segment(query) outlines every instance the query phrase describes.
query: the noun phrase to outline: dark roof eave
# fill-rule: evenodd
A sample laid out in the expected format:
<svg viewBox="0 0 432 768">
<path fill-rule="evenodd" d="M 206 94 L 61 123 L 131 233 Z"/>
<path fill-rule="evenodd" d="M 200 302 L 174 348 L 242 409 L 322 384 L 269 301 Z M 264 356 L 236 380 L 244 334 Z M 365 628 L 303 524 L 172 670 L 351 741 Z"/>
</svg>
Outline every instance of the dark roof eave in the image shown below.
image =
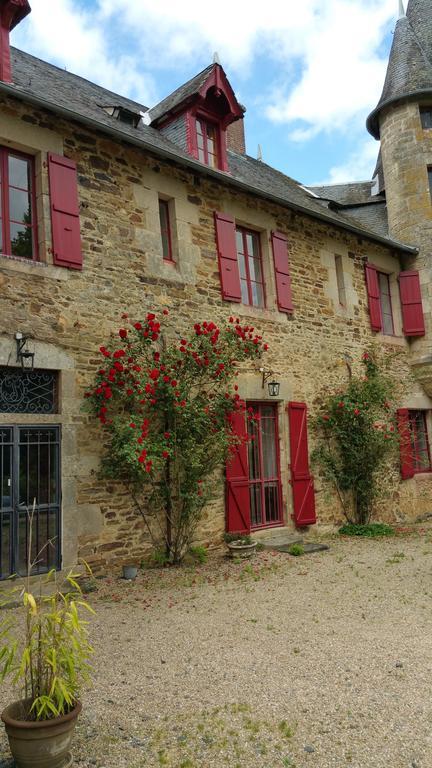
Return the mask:
<svg viewBox="0 0 432 768">
<path fill-rule="evenodd" d="M 370 114 L 367 118 L 366 123 L 367 130 L 377 141 L 380 137 L 379 123 L 378 116 L 381 111 L 388 106 L 403 101 L 415 101 L 420 98 L 427 97 L 432 98 L 432 88 L 427 89 L 420 89 L 405 95 L 398 95 L 384 101 L 377 106 Z"/>
<path fill-rule="evenodd" d="M 144 148 L 152 154 L 208 176 L 240 189 L 254 195 L 268 200 L 312 218 L 348 231 L 373 242 L 378 242 L 399 251 L 414 255 L 418 253 L 418 249 L 381 236 L 346 222 L 337 222 L 330 217 L 319 213 L 275 195 L 270 194 L 237 179 L 222 171 L 214 170 L 191 158 L 186 158 L 168 149 L 155 146 L 141 138 L 135 138 L 118 129 L 112 128 L 93 118 L 85 116 L 68 108 L 56 105 L 47 100 L 24 91 L 11 84 L 0 81 L 0 91 L 15 98 L 20 98 L 29 103 L 46 109 L 69 118 L 121 140 L 138 147 Z"/>
</svg>

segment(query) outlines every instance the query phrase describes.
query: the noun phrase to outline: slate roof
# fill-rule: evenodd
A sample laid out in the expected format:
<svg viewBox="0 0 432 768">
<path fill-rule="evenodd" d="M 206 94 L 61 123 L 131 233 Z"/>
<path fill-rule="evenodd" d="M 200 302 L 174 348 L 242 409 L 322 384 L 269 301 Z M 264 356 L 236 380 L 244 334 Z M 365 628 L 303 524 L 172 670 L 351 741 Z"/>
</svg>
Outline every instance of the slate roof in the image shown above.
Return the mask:
<svg viewBox="0 0 432 768">
<path fill-rule="evenodd" d="M 187 167 L 195 173 L 217 180 L 222 184 L 239 188 L 250 194 L 257 195 L 372 240 L 378 241 L 412 254 L 416 249 L 388 238 L 344 214 L 328 208 L 293 179 L 263 163 L 248 156 L 229 152 L 230 174 L 210 168 L 193 158 L 151 126 L 145 125 L 141 120 L 137 128 L 110 116 L 104 111 L 103 106 L 121 106 L 132 111 L 147 111 L 145 106 L 100 87 L 86 80 L 16 49 L 12 49 L 13 84 L 0 82 L 0 91 L 16 98 L 49 110 L 55 113 L 110 135 L 120 142 L 124 141 L 164 159 Z"/>
<path fill-rule="evenodd" d="M 407 10 L 407 14 L 399 19 L 396 25 L 384 87 L 378 105 L 367 118 L 367 127 L 369 131 L 375 138 L 379 138 L 379 114 L 384 106 L 400 99 L 418 98 L 422 96 L 428 97 L 432 96 L 432 23 L 431 0 L 410 0 Z"/>
<path fill-rule="evenodd" d="M 326 185 L 313 185 L 308 187 L 312 192 L 327 200 L 331 200 L 343 204 L 352 204 L 357 203 L 370 202 L 371 196 L 372 181 L 366 181 L 362 182 L 354 182 Z"/>
<path fill-rule="evenodd" d="M 211 64 L 202 71 L 174 91 L 150 110 L 149 115 L 152 123 L 155 124 L 159 118 L 174 110 L 178 106 L 191 97 L 197 94 L 209 76 L 215 64 Z"/>
</svg>

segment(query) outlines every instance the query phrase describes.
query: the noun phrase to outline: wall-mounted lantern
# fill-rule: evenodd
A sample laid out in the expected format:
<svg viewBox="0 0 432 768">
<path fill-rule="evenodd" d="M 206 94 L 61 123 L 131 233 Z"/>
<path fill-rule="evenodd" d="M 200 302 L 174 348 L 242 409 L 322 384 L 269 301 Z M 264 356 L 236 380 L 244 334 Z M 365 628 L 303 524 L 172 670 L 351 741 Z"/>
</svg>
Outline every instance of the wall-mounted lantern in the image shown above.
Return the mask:
<svg viewBox="0 0 432 768">
<path fill-rule="evenodd" d="M 274 376 L 274 372 L 269 370 L 267 372 L 264 368 L 260 368 L 260 372 L 262 373 L 262 388 L 264 389 L 266 382 L 268 382 L 267 387 L 268 385 L 268 393 L 270 397 L 278 397 L 280 390 L 280 382 L 275 380 L 269 381 L 267 380 Z"/>
<path fill-rule="evenodd" d="M 34 366 L 34 361 L 35 353 L 28 350 L 26 346 L 29 338 L 25 336 L 20 332 L 16 332 L 15 337 L 16 341 L 17 355 L 16 360 L 21 363 L 22 370 L 33 370 Z"/>
</svg>

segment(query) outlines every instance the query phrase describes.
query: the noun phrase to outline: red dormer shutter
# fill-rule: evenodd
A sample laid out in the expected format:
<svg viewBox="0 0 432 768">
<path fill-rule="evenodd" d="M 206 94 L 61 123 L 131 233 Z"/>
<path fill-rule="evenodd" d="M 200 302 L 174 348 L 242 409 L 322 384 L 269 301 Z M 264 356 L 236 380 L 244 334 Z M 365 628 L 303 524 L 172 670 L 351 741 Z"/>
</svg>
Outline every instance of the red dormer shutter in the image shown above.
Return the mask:
<svg viewBox="0 0 432 768">
<path fill-rule="evenodd" d="M 291 280 L 289 268 L 288 247 L 286 236 L 279 232 L 272 232 L 271 236 L 273 253 L 275 270 L 276 286 L 278 307 L 281 312 L 285 312 L 291 314 L 294 310 L 292 301 Z"/>
<path fill-rule="evenodd" d="M 234 412 L 230 417 L 232 430 L 241 440 L 227 461 L 226 466 L 226 526 L 227 532 L 235 533 L 239 532 L 250 533 L 250 509 L 249 486 L 248 454 L 246 421 L 244 412 Z"/>
<path fill-rule="evenodd" d="M 235 220 L 227 214 L 215 212 L 214 214 L 219 265 L 222 293 L 223 300 L 237 302 L 241 302 L 241 291 L 239 270 L 238 265 L 236 239 Z"/>
<path fill-rule="evenodd" d="M 376 267 L 370 264 L 365 264 L 365 271 L 366 283 L 368 298 L 371 329 L 374 331 L 382 331 L 382 321 L 379 286 L 378 276 Z"/>
<path fill-rule="evenodd" d="M 419 273 L 415 270 L 400 272 L 398 279 L 399 283 L 400 296 L 403 324 L 403 332 L 405 336 L 423 336 L 425 333 L 425 327 L 420 284 Z"/>
<path fill-rule="evenodd" d="M 402 479 L 408 479 L 414 477 L 414 455 L 411 437 L 411 433 L 409 417 L 409 410 L 405 408 L 397 410 L 397 421 L 400 439 L 400 466 Z"/>
<path fill-rule="evenodd" d="M 50 193 L 53 259 L 55 265 L 75 269 L 82 269 L 82 255 L 80 231 L 77 174 L 75 162 L 65 157 L 48 153 L 48 166 Z"/>
<path fill-rule="evenodd" d="M 290 402 L 288 406 L 290 449 L 290 457 L 291 481 L 293 497 L 294 520 L 297 527 L 302 527 L 316 523 L 315 498 L 314 484 L 310 472 L 309 463 L 307 427 L 307 409 L 306 404 L 297 402 Z"/>
</svg>

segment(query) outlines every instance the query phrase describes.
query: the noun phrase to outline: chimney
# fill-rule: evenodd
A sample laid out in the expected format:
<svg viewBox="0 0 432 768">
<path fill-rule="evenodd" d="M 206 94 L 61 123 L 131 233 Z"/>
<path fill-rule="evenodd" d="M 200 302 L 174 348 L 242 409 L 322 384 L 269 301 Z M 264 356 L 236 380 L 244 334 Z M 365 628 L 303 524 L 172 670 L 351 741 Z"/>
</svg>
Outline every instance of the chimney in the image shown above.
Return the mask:
<svg viewBox="0 0 432 768">
<path fill-rule="evenodd" d="M 227 147 L 237 153 L 242 154 L 246 154 L 244 125 L 244 119 L 240 118 L 227 127 Z"/>
<path fill-rule="evenodd" d="M 10 42 L 9 40 L 10 32 L 30 13 L 31 9 L 28 0 L 0 0 L 0 80 L 7 83 L 11 83 L 12 79 L 10 49 Z"/>
</svg>

